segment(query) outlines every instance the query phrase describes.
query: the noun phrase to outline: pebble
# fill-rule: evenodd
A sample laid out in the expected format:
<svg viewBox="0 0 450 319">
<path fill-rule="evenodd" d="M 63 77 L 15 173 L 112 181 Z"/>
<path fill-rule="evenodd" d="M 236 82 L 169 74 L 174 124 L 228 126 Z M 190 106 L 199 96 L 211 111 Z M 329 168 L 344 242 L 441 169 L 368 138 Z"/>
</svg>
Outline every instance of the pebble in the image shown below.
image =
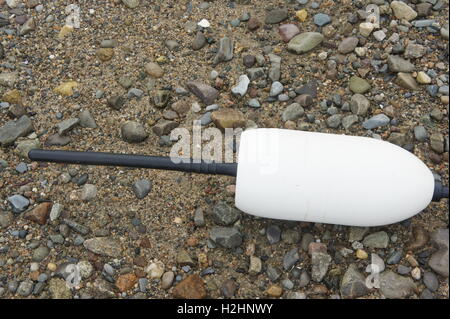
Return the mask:
<svg viewBox="0 0 450 319">
<path fill-rule="evenodd" d="M 153 279 L 158 279 L 162 277 L 164 273 L 164 269 L 165 267 L 163 263 L 159 261 L 156 261 L 152 263 L 147 267 L 145 268 L 145 272 L 147 272 L 150 278 Z"/>
<path fill-rule="evenodd" d="M 386 37 L 386 35 L 384 31 L 382 30 L 378 30 L 373 33 L 374 38 L 378 41 L 380 42 L 384 40 Z"/>
<path fill-rule="evenodd" d="M 195 50 L 199 50 L 203 48 L 207 43 L 206 37 L 204 36 L 203 32 L 199 31 L 198 31 L 192 43 L 192 49 Z"/>
<path fill-rule="evenodd" d="M 389 237 L 386 232 L 382 231 L 378 231 L 380 232 L 373 233 L 369 235 L 368 235 L 364 238 L 363 243 L 365 247 L 374 248 L 387 248 L 387 247 L 389 243 Z"/>
<path fill-rule="evenodd" d="M 390 123 L 390 119 L 385 115 L 383 114 L 378 114 L 363 122 L 363 127 L 368 130 L 371 130 L 379 127 L 388 125 Z"/>
<path fill-rule="evenodd" d="M 287 271 L 291 270 L 292 268 L 300 259 L 299 253 L 297 248 L 293 248 L 290 250 L 284 255 L 283 260 L 283 268 Z"/>
<path fill-rule="evenodd" d="M 96 197 L 97 193 L 97 189 L 95 185 L 91 184 L 85 184 L 82 189 L 81 196 L 81 200 L 84 201 L 90 201 L 94 199 Z"/>
<path fill-rule="evenodd" d="M 293 121 L 298 119 L 302 116 L 304 115 L 304 110 L 302 106 L 298 103 L 292 103 L 283 111 L 282 116 L 282 121 L 284 122 L 289 121 Z"/>
<path fill-rule="evenodd" d="M 224 226 L 226 226 L 230 225 L 234 223 L 240 218 L 241 214 L 241 212 L 237 209 L 233 207 L 222 201 L 220 201 L 213 207 L 212 212 L 212 218 L 216 224 Z"/>
<path fill-rule="evenodd" d="M 170 271 L 166 271 L 162 276 L 161 281 L 161 288 L 166 290 L 173 286 L 172 285 L 175 277 L 175 276 L 174 272 Z"/>
<path fill-rule="evenodd" d="M 17 289 L 17 294 L 23 297 L 26 297 L 30 295 L 33 289 L 34 285 L 32 281 L 30 280 L 25 280 L 20 283 Z"/>
<path fill-rule="evenodd" d="M 250 256 L 250 261 L 248 273 L 251 275 L 256 275 L 260 273 L 262 269 L 262 263 L 261 259 L 255 256 Z"/>
<path fill-rule="evenodd" d="M 96 254 L 110 257 L 117 258 L 121 256 L 122 250 L 120 243 L 116 240 L 108 237 L 96 237 L 85 240 L 83 244 L 86 249 Z"/>
<path fill-rule="evenodd" d="M 158 64 L 153 62 L 150 62 L 146 64 L 145 63 L 144 68 L 146 73 L 150 76 L 154 78 L 160 78 L 164 75 L 164 71 Z"/>
<path fill-rule="evenodd" d="M 289 41 L 288 46 L 288 50 L 293 53 L 300 54 L 308 52 L 312 50 L 320 44 L 321 44 L 325 37 L 321 33 L 313 32 L 306 32 L 295 36 Z"/>
<path fill-rule="evenodd" d="M 280 8 L 282 9 L 275 9 L 268 12 L 267 13 L 265 19 L 265 23 L 268 24 L 276 24 L 281 22 L 287 19 L 288 17 L 288 10 L 284 8 Z"/>
<path fill-rule="evenodd" d="M 366 285 L 365 278 L 362 273 L 360 273 L 355 265 L 351 264 L 348 268 L 343 277 L 340 286 L 340 290 L 341 296 L 345 299 L 352 299 L 364 296 L 368 294 L 369 290 Z"/>
<path fill-rule="evenodd" d="M 386 298 L 391 299 L 398 299 L 405 298 L 411 295 L 417 288 L 411 278 L 407 278 L 396 274 L 390 270 L 387 270 L 380 274 L 380 291 Z"/>
<path fill-rule="evenodd" d="M 410 74 L 401 72 L 397 74 L 397 78 L 395 82 L 398 85 L 403 88 L 410 90 L 418 90 L 419 88 L 417 83 L 413 76 Z"/>
<path fill-rule="evenodd" d="M 338 47 L 338 51 L 343 54 L 347 54 L 353 52 L 357 46 L 359 41 L 357 37 L 349 37 L 342 40 Z"/>
<path fill-rule="evenodd" d="M 287 43 L 288 42 L 295 36 L 300 33 L 300 31 L 298 27 L 294 24 L 282 24 L 284 25 L 280 25 L 280 26 L 278 29 L 279 34 L 283 41 Z"/>
<path fill-rule="evenodd" d="M 356 76 L 352 76 L 349 81 L 349 86 L 350 90 L 354 93 L 364 94 L 365 93 L 371 89 L 371 85 L 364 79 L 360 77 Z"/>
<path fill-rule="evenodd" d="M 315 24 L 320 27 L 322 27 L 330 23 L 331 23 L 331 19 L 329 15 L 321 13 L 317 13 L 319 14 L 314 15 L 313 20 L 314 24 Z"/>
<path fill-rule="evenodd" d="M 361 36 L 366 37 L 366 38 L 370 36 L 375 27 L 371 22 L 364 22 L 359 25 L 359 32 Z"/>
<path fill-rule="evenodd" d="M 271 245 L 279 242 L 280 241 L 281 233 L 281 229 L 276 225 L 271 225 L 267 227 L 266 232 L 266 236 L 268 240 L 269 244 L 271 244 Z"/>
<path fill-rule="evenodd" d="M 327 118 L 326 122 L 328 127 L 336 129 L 337 128 L 340 126 L 342 118 L 342 115 L 338 114 L 335 114 Z"/>
<path fill-rule="evenodd" d="M 49 255 L 50 251 L 48 247 L 42 246 L 40 246 L 34 250 L 33 253 L 32 260 L 36 262 L 40 262 L 42 261 Z"/>
<path fill-rule="evenodd" d="M 390 5 L 391 9 L 392 9 L 394 14 L 397 19 L 401 20 L 403 19 L 409 21 L 413 20 L 418 16 L 417 12 L 405 3 L 401 1 L 392 1 Z"/>
<path fill-rule="evenodd" d="M 21 195 L 13 195 L 7 198 L 7 199 L 11 206 L 14 213 L 20 213 L 26 210 L 30 203 L 28 199 L 25 197 Z"/>
<path fill-rule="evenodd" d="M 210 105 L 214 103 L 214 102 L 217 98 L 219 94 L 217 90 L 210 86 L 199 82 L 192 81 L 187 83 L 187 86 L 190 91 L 195 95 L 206 105 Z"/>
<path fill-rule="evenodd" d="M 10 146 L 15 142 L 17 138 L 27 135 L 33 131 L 33 127 L 32 123 L 30 119 L 27 115 L 22 115 L 18 120 L 14 121 L 9 121 L 4 125 L 0 128 L 0 145 L 5 146 Z"/>
<path fill-rule="evenodd" d="M 90 110 L 83 110 L 80 114 L 79 119 L 79 123 L 81 127 L 88 128 L 97 128 L 97 126 L 95 120 L 89 111 Z"/>
<path fill-rule="evenodd" d="M 389 55 L 388 60 L 388 62 L 389 70 L 393 72 L 407 72 L 405 73 L 413 72 L 415 69 L 415 65 L 410 62 L 396 55 Z"/>
<path fill-rule="evenodd" d="M 203 280 L 197 275 L 189 275 L 188 277 L 176 285 L 172 291 L 174 298 L 191 299 L 201 299 L 206 298 L 207 292 Z"/>
<path fill-rule="evenodd" d="M 152 188 L 152 182 L 146 179 L 140 179 L 133 184 L 132 188 L 135 195 L 138 199 L 141 199 L 148 195 Z"/>
<path fill-rule="evenodd" d="M 439 229 L 432 234 L 431 237 L 433 243 L 438 249 L 431 257 L 428 262 L 428 265 L 437 273 L 442 276 L 447 277 L 449 276 L 449 232 L 448 228 L 446 229 Z"/>
<path fill-rule="evenodd" d="M 423 282 L 426 287 L 431 291 L 434 292 L 438 290 L 439 286 L 439 282 L 437 276 L 433 273 L 428 271 L 424 273 L 423 278 Z"/>
<path fill-rule="evenodd" d="M 270 90 L 269 96 L 276 96 L 280 94 L 283 90 L 284 88 L 282 84 L 280 82 L 276 81 L 272 83 Z"/>
<path fill-rule="evenodd" d="M 283 294 L 283 290 L 280 286 L 276 285 L 271 285 L 266 291 L 267 295 L 271 297 L 278 298 Z"/>
<path fill-rule="evenodd" d="M 231 91 L 234 95 L 240 95 L 242 98 L 247 92 L 248 86 L 250 82 L 250 81 L 247 75 L 241 75 L 239 78 L 237 85 L 232 88 Z"/>
<path fill-rule="evenodd" d="M 234 47 L 233 43 L 231 39 L 227 37 L 224 37 L 220 39 L 219 44 L 219 48 L 213 60 L 213 64 L 216 65 L 221 62 L 226 62 L 232 60 L 233 56 Z"/>
<path fill-rule="evenodd" d="M 258 99 L 254 98 L 255 99 L 250 99 L 247 103 L 248 106 L 250 107 L 257 108 L 261 107 L 261 105 Z"/>
<path fill-rule="evenodd" d="M 211 113 L 211 119 L 217 127 L 221 129 L 230 128 L 240 128 L 245 127 L 246 123 L 244 116 L 241 111 L 235 109 L 231 109 L 220 109 L 215 111 Z"/>
<path fill-rule="evenodd" d="M 312 266 L 311 275 L 312 280 L 316 282 L 321 282 L 322 280 L 325 276 L 328 271 L 328 268 L 332 260 L 331 256 L 325 253 L 320 252 L 316 252 L 312 254 L 311 261 Z"/>
<path fill-rule="evenodd" d="M 223 247 L 228 248 L 235 248 L 241 245 L 243 240 L 241 233 L 235 228 L 231 227 L 213 227 L 210 231 L 210 239 L 217 244 Z"/>
<path fill-rule="evenodd" d="M 146 132 L 144 127 L 141 123 L 130 121 L 127 122 L 121 125 L 121 135 L 123 140 L 130 143 L 138 143 L 143 141 L 148 137 L 148 133 Z"/>
</svg>

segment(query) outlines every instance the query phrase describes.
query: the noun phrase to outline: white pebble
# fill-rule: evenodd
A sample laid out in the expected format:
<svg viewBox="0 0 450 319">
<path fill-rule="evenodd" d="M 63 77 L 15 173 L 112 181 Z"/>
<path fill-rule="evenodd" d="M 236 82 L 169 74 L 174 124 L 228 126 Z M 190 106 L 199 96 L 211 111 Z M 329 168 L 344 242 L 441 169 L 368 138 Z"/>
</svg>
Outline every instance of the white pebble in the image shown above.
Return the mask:
<svg viewBox="0 0 450 319">
<path fill-rule="evenodd" d="M 199 23 L 198 21 L 198 26 L 205 28 L 209 28 L 210 26 L 210 24 L 208 20 L 206 19 L 202 19 Z"/>
</svg>

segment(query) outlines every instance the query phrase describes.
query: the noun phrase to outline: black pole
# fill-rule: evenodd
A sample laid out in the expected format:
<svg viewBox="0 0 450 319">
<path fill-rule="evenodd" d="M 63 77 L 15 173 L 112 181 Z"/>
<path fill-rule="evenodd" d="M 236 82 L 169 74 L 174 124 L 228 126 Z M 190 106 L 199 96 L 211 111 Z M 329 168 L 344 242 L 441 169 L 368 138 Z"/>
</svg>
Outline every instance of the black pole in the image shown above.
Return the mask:
<svg viewBox="0 0 450 319">
<path fill-rule="evenodd" d="M 209 174 L 216 174 L 221 175 L 236 176 L 237 172 L 237 163 L 219 163 L 202 161 L 198 162 L 191 159 L 182 159 L 180 163 L 174 163 L 170 157 L 147 156 L 145 155 L 123 154 L 119 154 L 100 152 L 84 152 L 76 151 L 46 150 L 35 149 L 29 151 L 28 156 L 31 160 L 35 161 L 87 165 L 97 165 L 112 166 L 131 167 L 190 172 Z"/>
</svg>

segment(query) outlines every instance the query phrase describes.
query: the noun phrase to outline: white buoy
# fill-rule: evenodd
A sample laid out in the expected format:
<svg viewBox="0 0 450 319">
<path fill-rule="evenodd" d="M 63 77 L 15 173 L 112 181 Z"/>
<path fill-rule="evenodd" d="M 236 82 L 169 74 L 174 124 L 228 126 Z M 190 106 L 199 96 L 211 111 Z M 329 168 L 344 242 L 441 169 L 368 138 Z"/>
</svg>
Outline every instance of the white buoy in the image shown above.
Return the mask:
<svg viewBox="0 0 450 319">
<path fill-rule="evenodd" d="M 377 226 L 395 223 L 409 218 L 423 210 L 430 202 L 433 196 L 434 178 L 432 173 L 423 162 L 411 153 L 393 144 L 371 138 L 277 129 L 256 129 L 242 132 L 240 144 L 237 173 L 235 202 L 236 207 L 247 213 L 260 217 L 355 226 Z"/>
</svg>

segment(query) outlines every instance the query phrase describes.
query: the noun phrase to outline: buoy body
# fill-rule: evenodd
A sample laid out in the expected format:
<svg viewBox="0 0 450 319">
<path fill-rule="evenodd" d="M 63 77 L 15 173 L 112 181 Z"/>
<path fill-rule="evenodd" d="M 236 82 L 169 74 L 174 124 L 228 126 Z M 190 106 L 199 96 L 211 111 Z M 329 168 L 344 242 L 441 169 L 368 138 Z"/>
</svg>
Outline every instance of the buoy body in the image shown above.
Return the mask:
<svg viewBox="0 0 450 319">
<path fill-rule="evenodd" d="M 235 201 L 236 207 L 245 212 L 256 216 L 279 219 L 356 226 L 377 226 L 395 223 L 409 218 L 423 210 L 431 201 L 434 188 L 434 178 L 432 173 L 423 162 L 411 153 L 393 144 L 371 138 L 278 129 L 255 129 L 242 132 L 239 149 Z"/>
</svg>

